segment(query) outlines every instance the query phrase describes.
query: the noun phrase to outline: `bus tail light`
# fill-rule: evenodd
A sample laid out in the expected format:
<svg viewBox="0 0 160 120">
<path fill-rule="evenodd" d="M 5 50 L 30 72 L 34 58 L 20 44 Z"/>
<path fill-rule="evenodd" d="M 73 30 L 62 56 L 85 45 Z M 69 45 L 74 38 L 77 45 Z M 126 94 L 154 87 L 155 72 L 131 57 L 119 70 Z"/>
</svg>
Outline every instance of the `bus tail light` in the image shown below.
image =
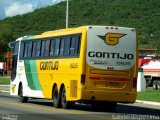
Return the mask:
<svg viewBox="0 0 160 120">
<path fill-rule="evenodd" d="M 135 88 L 136 90 L 137 86 L 137 78 L 133 78 L 133 88 Z"/>
<path fill-rule="evenodd" d="M 86 81 L 85 77 L 87 77 L 85 75 L 81 75 L 81 84 L 85 85 L 85 81 Z"/>
</svg>

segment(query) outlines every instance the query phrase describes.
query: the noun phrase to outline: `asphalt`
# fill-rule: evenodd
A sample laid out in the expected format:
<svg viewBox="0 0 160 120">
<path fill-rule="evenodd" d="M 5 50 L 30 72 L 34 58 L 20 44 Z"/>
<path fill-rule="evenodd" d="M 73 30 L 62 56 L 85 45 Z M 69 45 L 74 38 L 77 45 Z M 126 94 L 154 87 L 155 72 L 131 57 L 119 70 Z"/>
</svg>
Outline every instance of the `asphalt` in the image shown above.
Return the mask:
<svg viewBox="0 0 160 120">
<path fill-rule="evenodd" d="M 0 85 L 0 93 L 3 93 L 7 95 L 10 95 L 9 86 L 10 85 Z M 136 103 L 139 103 L 151 105 L 155 105 L 160 106 L 160 102 L 147 101 L 141 100 L 136 100 Z"/>
</svg>

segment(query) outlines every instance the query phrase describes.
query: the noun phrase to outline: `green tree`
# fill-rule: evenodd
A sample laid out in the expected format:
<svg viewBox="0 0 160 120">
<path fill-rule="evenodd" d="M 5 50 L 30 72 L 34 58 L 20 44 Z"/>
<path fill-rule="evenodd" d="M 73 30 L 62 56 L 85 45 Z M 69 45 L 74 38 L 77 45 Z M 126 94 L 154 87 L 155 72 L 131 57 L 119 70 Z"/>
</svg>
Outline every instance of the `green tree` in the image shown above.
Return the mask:
<svg viewBox="0 0 160 120">
<path fill-rule="evenodd" d="M 4 24 L 0 25 L 1 30 L 0 28 L 0 53 L 1 57 L 5 52 L 7 52 L 8 47 L 8 43 L 14 40 L 14 36 L 12 31 L 12 27 L 8 24 Z"/>
</svg>

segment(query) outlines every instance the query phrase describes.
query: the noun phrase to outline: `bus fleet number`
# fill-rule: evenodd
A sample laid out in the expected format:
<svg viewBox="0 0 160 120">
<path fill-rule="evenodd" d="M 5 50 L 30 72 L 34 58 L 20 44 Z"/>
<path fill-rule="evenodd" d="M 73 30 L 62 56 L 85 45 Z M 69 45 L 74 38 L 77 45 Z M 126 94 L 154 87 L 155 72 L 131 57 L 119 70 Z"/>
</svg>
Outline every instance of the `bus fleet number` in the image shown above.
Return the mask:
<svg viewBox="0 0 160 120">
<path fill-rule="evenodd" d="M 70 66 L 70 68 L 78 68 L 78 63 L 71 63 Z"/>
</svg>

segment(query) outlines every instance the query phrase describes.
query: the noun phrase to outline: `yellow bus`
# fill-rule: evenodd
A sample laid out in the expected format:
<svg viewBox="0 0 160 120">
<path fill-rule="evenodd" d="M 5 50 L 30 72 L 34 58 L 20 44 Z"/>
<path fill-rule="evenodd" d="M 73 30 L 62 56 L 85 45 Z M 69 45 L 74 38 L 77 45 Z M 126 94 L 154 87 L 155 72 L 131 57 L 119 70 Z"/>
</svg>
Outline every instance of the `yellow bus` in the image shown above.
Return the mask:
<svg viewBox="0 0 160 120">
<path fill-rule="evenodd" d="M 95 108 L 100 106 L 107 109 L 111 109 L 115 110 L 117 103 L 134 103 L 136 99 L 137 70 L 137 41 L 136 32 L 134 28 L 130 28 L 109 26 L 84 26 L 76 28 L 71 28 L 53 31 L 49 31 L 39 35 L 31 36 L 26 36 L 19 38 L 11 44 L 13 51 L 13 58 L 10 90 L 10 94 L 20 96 L 20 102 L 27 102 L 29 98 L 39 98 L 52 99 L 55 108 L 59 107 L 66 108 L 70 107 L 73 103 L 77 102 L 81 103 L 87 103 L 91 104 Z"/>
</svg>

